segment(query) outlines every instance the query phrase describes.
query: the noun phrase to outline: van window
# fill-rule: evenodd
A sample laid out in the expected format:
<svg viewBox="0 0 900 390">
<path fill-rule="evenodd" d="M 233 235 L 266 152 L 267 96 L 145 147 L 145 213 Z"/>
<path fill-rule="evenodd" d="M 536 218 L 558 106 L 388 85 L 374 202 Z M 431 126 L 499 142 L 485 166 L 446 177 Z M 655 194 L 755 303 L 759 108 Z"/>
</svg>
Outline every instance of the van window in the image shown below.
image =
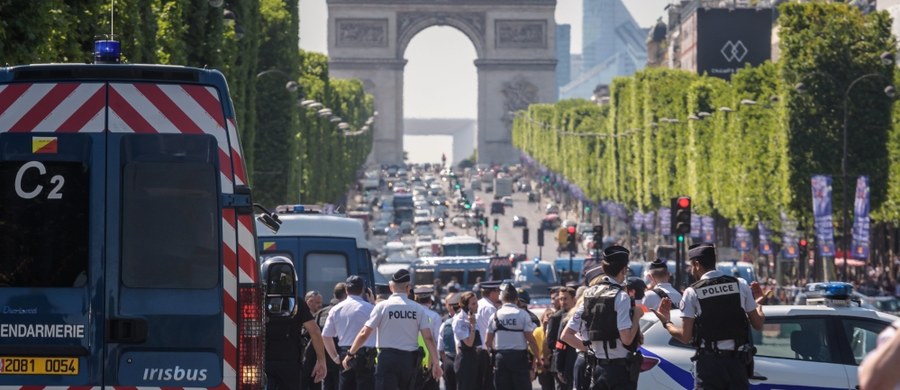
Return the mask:
<svg viewBox="0 0 900 390">
<path fill-rule="evenodd" d="M 84 285 L 87 280 L 88 258 L 88 218 L 89 178 L 87 165 L 81 162 L 45 161 L 8 161 L 0 163 L 0 180 L 8 185 L 0 194 L 0 287 L 68 287 Z"/>
<path fill-rule="evenodd" d="M 434 280 L 434 268 L 420 268 L 414 270 L 414 277 L 413 279 L 416 284 L 432 284 Z"/>
<path fill-rule="evenodd" d="M 483 281 L 485 281 L 486 269 L 471 269 L 468 271 L 466 284 L 474 285 L 479 278 Z"/>
<path fill-rule="evenodd" d="M 123 138 L 122 169 L 122 279 L 125 286 L 140 288 L 167 288 L 208 289 L 218 285 L 220 270 L 220 247 L 217 172 L 213 159 L 217 152 L 215 140 L 208 136 L 162 135 L 134 135 Z"/>
<path fill-rule="evenodd" d="M 348 268 L 348 260 L 346 256 L 342 254 L 332 253 L 326 253 L 310 252 L 306 257 L 304 274 L 306 279 L 305 287 L 306 291 L 298 292 L 301 296 L 307 292 L 313 290 L 321 292 L 333 291 L 335 285 L 339 282 L 343 282 L 349 277 Z"/>
</svg>

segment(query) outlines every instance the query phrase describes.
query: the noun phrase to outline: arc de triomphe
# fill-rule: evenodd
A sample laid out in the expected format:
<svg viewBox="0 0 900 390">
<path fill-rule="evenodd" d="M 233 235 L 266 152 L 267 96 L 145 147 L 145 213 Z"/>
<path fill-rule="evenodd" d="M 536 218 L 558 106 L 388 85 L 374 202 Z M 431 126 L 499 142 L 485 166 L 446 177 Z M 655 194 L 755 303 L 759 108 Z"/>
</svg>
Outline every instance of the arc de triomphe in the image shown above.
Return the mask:
<svg viewBox="0 0 900 390">
<path fill-rule="evenodd" d="M 403 156 L 403 72 L 406 61 L 403 57 L 406 47 L 416 34 L 430 26 L 452 26 L 466 35 L 474 45 L 478 58 L 475 62 L 478 75 L 478 161 L 482 163 L 506 163 L 519 161 L 511 142 L 512 112 L 526 108 L 530 103 L 553 102 L 557 96 L 555 81 L 555 0 L 328 0 L 328 51 L 330 59 L 330 76 L 360 79 L 375 99 L 376 116 L 373 155 L 375 161 L 383 163 L 400 163 Z M 440 91 L 435 91 L 434 104 L 441 104 Z"/>
</svg>

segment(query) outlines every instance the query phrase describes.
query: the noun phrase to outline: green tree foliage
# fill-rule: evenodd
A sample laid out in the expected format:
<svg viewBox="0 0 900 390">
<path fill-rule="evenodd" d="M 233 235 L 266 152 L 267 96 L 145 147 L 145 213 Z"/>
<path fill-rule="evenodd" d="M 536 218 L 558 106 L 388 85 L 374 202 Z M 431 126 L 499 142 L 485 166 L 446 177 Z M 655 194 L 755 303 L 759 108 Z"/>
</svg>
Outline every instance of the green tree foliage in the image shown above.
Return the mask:
<svg viewBox="0 0 900 390">
<path fill-rule="evenodd" d="M 114 35 L 122 44 L 123 62 L 171 64 L 221 69 L 228 80 L 246 164 L 257 201 L 270 206 L 297 201 L 300 193 L 304 202 L 335 202 L 356 179 L 356 172 L 371 150 L 372 130 L 347 137 L 332 122 L 298 106 L 298 98 L 315 99 L 329 107 L 355 130 L 361 128 L 373 112 L 373 101 L 358 82 L 329 79 L 327 71 L 328 57 L 314 53 L 302 53 L 297 50 L 299 25 L 298 0 L 251 0 L 227 1 L 224 8 L 211 7 L 208 0 L 117 0 L 115 4 Z M 15 65 L 34 63 L 91 61 L 94 39 L 109 37 L 112 5 L 109 0 L 0 0 L 0 63 Z M 300 90 L 292 93 L 283 87 L 290 80 L 300 82 Z M 235 22 L 227 22 L 223 17 L 226 9 L 235 16 Z"/>
<path fill-rule="evenodd" d="M 839 3 L 790 3 L 781 5 L 781 61 L 739 70 L 730 82 L 677 70 L 650 69 L 611 82 L 609 107 L 598 107 L 584 100 L 533 105 L 514 120 L 513 143 L 540 162 L 580 186 L 591 200 L 612 200 L 642 212 L 668 204 L 668 198 L 679 195 L 692 195 L 696 213 L 722 216 L 733 223 L 751 227 L 761 220 L 778 230 L 782 210 L 808 224 L 811 218 L 811 174 L 830 174 L 836 178 L 835 202 L 840 205 L 839 183 L 844 92 L 859 75 L 876 74 L 861 81 L 851 90 L 848 108 L 850 138 L 848 174 L 866 174 L 871 177 L 873 208 L 884 206 L 880 218 L 900 219 L 900 124 L 891 112 L 900 108 L 885 97 L 882 89 L 894 79 L 890 66 L 882 65 L 879 55 L 895 46 L 889 30 L 890 20 L 885 13 L 862 14 L 855 8 Z M 806 87 L 802 94 L 793 87 L 801 81 Z"/>
</svg>

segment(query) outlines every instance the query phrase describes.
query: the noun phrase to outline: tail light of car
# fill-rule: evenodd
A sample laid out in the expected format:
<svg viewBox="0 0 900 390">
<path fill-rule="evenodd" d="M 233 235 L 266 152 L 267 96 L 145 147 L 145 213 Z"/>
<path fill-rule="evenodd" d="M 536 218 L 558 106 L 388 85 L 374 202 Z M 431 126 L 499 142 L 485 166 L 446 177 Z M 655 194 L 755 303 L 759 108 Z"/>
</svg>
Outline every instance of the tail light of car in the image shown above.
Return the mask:
<svg viewBox="0 0 900 390">
<path fill-rule="evenodd" d="M 660 360 L 661 359 L 650 357 L 644 356 L 641 365 L 640 370 L 641 372 L 645 372 L 650 370 L 659 364 Z"/>
</svg>

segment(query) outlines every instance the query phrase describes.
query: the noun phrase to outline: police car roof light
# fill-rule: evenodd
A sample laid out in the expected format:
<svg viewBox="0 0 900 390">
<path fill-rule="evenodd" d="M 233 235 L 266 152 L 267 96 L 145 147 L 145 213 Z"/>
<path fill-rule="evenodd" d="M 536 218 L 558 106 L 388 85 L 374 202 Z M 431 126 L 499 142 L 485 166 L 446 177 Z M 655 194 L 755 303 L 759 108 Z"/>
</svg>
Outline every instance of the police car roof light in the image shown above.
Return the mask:
<svg viewBox="0 0 900 390">
<path fill-rule="evenodd" d="M 305 210 L 304 206 L 302 205 L 294 205 L 293 210 L 294 213 L 303 213 Z"/>
<path fill-rule="evenodd" d="M 94 63 L 99 64 L 117 64 L 120 62 L 121 50 L 121 46 L 119 41 L 111 40 L 98 40 L 94 42 Z"/>
</svg>

